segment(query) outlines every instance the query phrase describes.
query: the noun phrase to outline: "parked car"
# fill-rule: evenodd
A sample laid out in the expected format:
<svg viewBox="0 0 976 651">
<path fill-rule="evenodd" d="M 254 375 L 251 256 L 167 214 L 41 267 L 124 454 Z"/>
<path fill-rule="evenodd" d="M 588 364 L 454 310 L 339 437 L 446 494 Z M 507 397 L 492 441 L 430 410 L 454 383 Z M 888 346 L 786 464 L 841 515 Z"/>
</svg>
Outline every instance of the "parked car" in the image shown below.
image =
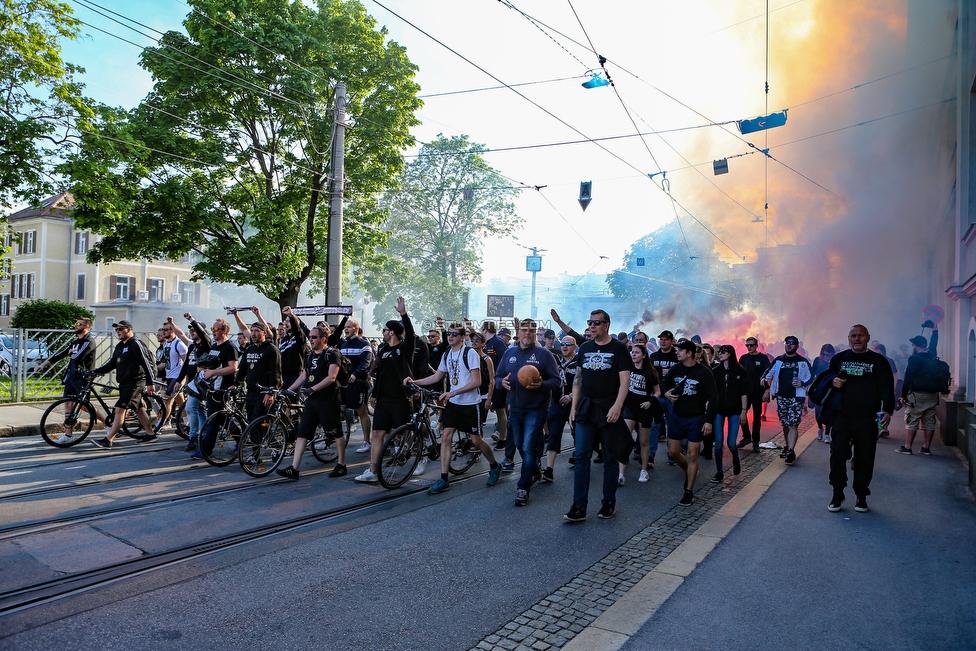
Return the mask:
<svg viewBox="0 0 976 651">
<path fill-rule="evenodd" d="M 9 376 L 20 368 L 21 363 L 25 363 L 28 370 L 45 360 L 49 356 L 47 343 L 42 341 L 27 340 L 26 354 L 23 349 L 16 351 L 14 337 L 7 335 L 0 335 L 0 375 Z"/>
</svg>

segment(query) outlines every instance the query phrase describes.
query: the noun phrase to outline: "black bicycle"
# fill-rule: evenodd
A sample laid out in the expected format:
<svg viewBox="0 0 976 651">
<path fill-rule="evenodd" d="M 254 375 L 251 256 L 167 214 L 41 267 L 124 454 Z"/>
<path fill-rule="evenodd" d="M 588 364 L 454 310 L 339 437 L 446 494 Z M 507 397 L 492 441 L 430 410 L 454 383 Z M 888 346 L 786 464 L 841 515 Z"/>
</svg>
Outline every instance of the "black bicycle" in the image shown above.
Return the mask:
<svg viewBox="0 0 976 651">
<path fill-rule="evenodd" d="M 78 394 L 57 400 L 46 409 L 40 420 L 40 431 L 43 439 L 50 445 L 61 448 L 71 447 L 84 440 L 91 432 L 96 422 L 103 421 L 106 427 L 110 427 L 114 417 L 114 407 L 108 405 L 101 394 L 110 394 L 118 390 L 115 386 L 95 382 L 95 374 L 87 373 L 83 377 L 82 385 Z M 143 430 L 134 409 L 127 409 L 119 431 L 127 436 L 137 438 Z M 154 416 L 162 411 L 162 401 L 158 396 L 143 394 L 142 401 L 152 423 L 156 423 Z M 102 410 L 101 415 L 93 403 L 92 398 Z M 70 435 L 65 435 L 69 425 L 72 431 Z M 158 433 L 158 425 L 153 431 Z"/>
<path fill-rule="evenodd" d="M 217 467 L 224 467 L 234 462 L 238 456 L 238 449 L 243 433 L 247 426 L 247 417 L 244 408 L 245 393 L 235 388 L 224 390 L 210 390 L 208 399 L 222 402 L 222 408 L 209 416 L 202 428 L 200 451 L 203 458 L 208 464 Z M 212 426 L 216 431 L 212 448 L 208 451 L 203 443 L 207 433 Z"/>
<path fill-rule="evenodd" d="M 431 416 L 443 408 L 435 403 L 441 393 L 413 386 L 420 396 L 420 406 L 409 422 L 395 429 L 389 436 L 383 446 L 381 461 L 378 470 L 378 482 L 386 488 L 391 489 L 402 486 L 412 475 L 423 455 L 431 461 L 439 460 L 441 444 L 439 418 Z M 450 474 L 463 474 L 477 461 L 480 453 L 465 433 L 455 430 L 453 437 L 449 467 Z"/>
</svg>

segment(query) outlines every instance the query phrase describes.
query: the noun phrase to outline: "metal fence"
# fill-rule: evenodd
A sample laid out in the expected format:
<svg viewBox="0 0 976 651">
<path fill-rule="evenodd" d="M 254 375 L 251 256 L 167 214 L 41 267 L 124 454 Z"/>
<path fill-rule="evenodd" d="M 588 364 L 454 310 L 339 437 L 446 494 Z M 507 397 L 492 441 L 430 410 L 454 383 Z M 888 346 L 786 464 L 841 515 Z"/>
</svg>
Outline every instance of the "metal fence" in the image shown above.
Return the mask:
<svg viewBox="0 0 976 651">
<path fill-rule="evenodd" d="M 63 388 L 62 381 L 69 359 L 65 358 L 41 372 L 35 373 L 33 368 L 72 344 L 75 337 L 73 330 L 29 329 L 0 329 L 0 403 L 42 401 L 56 399 L 62 395 Z M 96 367 L 107 362 L 118 340 L 115 333 L 91 331 L 96 343 Z M 155 333 L 134 333 L 151 352 L 159 348 Z M 107 384 L 114 384 L 114 372 L 102 378 Z"/>
</svg>

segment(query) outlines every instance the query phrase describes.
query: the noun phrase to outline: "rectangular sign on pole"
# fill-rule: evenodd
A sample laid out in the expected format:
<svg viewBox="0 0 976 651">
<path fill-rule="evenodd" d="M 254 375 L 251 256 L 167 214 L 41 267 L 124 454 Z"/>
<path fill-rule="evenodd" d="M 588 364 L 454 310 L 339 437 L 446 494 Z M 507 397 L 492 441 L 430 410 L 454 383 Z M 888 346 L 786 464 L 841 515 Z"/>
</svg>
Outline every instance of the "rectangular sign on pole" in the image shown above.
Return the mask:
<svg viewBox="0 0 976 651">
<path fill-rule="evenodd" d="M 514 295 L 487 295 L 487 303 L 486 316 L 493 317 L 499 318 L 504 317 L 514 317 Z"/>
</svg>

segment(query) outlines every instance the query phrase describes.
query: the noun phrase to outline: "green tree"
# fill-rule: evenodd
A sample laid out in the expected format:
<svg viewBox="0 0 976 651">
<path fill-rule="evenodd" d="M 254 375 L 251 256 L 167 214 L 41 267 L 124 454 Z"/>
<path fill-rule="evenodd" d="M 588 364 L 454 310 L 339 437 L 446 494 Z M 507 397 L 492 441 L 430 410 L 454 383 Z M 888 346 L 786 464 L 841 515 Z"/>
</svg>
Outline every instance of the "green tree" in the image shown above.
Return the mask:
<svg viewBox="0 0 976 651">
<path fill-rule="evenodd" d="M 94 313 L 80 306 L 56 300 L 37 299 L 25 302 L 18 306 L 11 318 L 10 325 L 14 328 L 37 329 L 71 329 L 78 318 L 94 319 Z"/>
<path fill-rule="evenodd" d="M 63 61 L 61 57 L 61 40 L 77 38 L 79 24 L 68 5 L 51 0 L 0 0 L 0 207 L 9 207 L 19 202 L 37 200 L 54 190 L 51 166 L 77 138 L 73 123 L 77 115 L 90 116 L 91 110 L 81 94 L 82 86 L 73 79 L 73 74 L 84 70 Z"/>
<path fill-rule="evenodd" d="M 79 154 L 64 168 L 72 177 L 78 224 L 104 236 L 88 253 L 93 263 L 126 258 L 178 257 L 193 249 L 201 255 L 193 277 L 251 286 L 280 305 L 296 305 L 303 283 L 324 277 L 326 267 L 332 143 L 335 125 L 335 82 L 346 82 L 354 127 L 346 133 L 345 186 L 355 199 L 345 213 L 344 256 L 354 263 L 366 263 L 376 247 L 385 243 L 380 225 L 386 215 L 374 197 L 391 185 L 404 165 L 401 151 L 414 142 L 409 132 L 420 104 L 413 79 L 416 69 L 401 46 L 389 40 L 358 1 L 319 0 L 315 6 L 289 0 L 191 0 L 184 33 L 169 32 L 142 54 L 141 65 L 154 76 L 155 88 L 134 111 L 101 108 L 86 134 Z"/>
<path fill-rule="evenodd" d="M 442 315 L 449 319 L 461 317 L 462 291 L 482 277 L 481 242 L 487 236 L 510 236 L 522 225 L 511 200 L 520 192 L 500 175 L 477 153 L 485 147 L 468 141 L 467 136 L 447 137 L 439 135 L 437 139 L 422 146 L 416 159 L 408 165 L 399 182 L 399 189 L 388 192 L 383 203 L 389 208 L 390 217 L 385 227 L 389 238 L 381 268 L 359 271 L 358 282 L 371 298 L 380 303 L 374 311 L 377 324 L 387 321 L 398 295 L 406 296 L 412 314 L 425 317 Z"/>
<path fill-rule="evenodd" d="M 678 298 L 682 298 L 685 310 L 704 309 L 727 313 L 740 309 L 744 299 L 741 279 L 733 268 L 715 253 L 714 238 L 698 225 L 682 225 L 679 221 L 674 220 L 636 241 L 626 253 L 623 266 L 608 275 L 607 280 L 610 290 L 615 297 L 641 299 L 651 306 L 651 312 L 668 308 L 676 304 Z"/>
</svg>

